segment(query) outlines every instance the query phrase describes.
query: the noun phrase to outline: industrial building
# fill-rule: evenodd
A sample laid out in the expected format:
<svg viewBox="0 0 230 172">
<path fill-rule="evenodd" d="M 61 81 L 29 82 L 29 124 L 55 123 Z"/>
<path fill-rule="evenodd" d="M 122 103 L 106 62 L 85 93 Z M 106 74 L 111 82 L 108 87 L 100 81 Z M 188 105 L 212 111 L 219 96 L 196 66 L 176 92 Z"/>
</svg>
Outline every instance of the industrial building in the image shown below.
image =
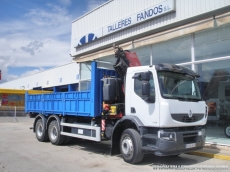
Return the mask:
<svg viewBox="0 0 230 172">
<path fill-rule="evenodd" d="M 79 78 L 80 80 L 79 71 L 79 66 L 76 62 L 72 62 L 74 63 L 71 63 L 60 66 L 44 71 L 31 75 L 14 80 L 0 84 L 0 88 L 16 89 L 27 90 L 44 90 L 57 92 L 60 91 L 62 92 L 67 91 L 76 91 L 78 88 Z"/>
<path fill-rule="evenodd" d="M 89 89 L 90 77 L 91 61 L 97 61 L 99 68 L 113 69 L 114 55 L 114 51 L 112 46 L 114 43 L 125 49 L 136 52 L 142 65 L 152 65 L 160 63 L 169 63 L 181 65 L 186 67 L 192 69 L 200 75 L 198 79 L 199 86 L 204 99 L 209 106 L 209 114 L 207 128 L 207 143 L 216 143 L 222 145 L 230 145 L 230 128 L 226 126 L 226 120 L 230 127 L 230 34 L 230 0 L 194 0 L 190 1 L 178 0 L 146 0 L 142 1 L 136 0 L 110 0 L 97 8 L 78 18 L 72 22 L 71 55 L 76 63 L 68 64 L 58 68 L 53 69 L 5 83 L 0 85 L 1 88 L 34 89 L 40 89 L 58 91 L 64 91 L 85 90 Z"/>
</svg>

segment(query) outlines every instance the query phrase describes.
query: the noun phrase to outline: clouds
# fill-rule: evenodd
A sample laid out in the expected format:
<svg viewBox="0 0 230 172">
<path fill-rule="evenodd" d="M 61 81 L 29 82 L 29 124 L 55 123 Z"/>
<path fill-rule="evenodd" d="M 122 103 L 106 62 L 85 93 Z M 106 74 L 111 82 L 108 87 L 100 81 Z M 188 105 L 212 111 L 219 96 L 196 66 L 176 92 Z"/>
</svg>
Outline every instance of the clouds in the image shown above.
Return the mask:
<svg viewBox="0 0 230 172">
<path fill-rule="evenodd" d="M 1 56 L 0 54 L 0 65 L 1 69 L 0 67 L 2 77 L 0 78 L 2 78 L 0 82 L 0 83 L 4 82 L 14 79 L 18 78 L 16 77 L 18 76 L 8 74 L 8 70 L 7 68 L 16 62 L 13 62 L 16 60 L 12 57 L 8 56 Z"/>
<path fill-rule="evenodd" d="M 88 0 L 87 3 L 87 12 L 88 12 L 96 8 L 101 5 L 107 1 L 109 0 Z"/>
<path fill-rule="evenodd" d="M 61 4 L 62 4 L 66 6 L 70 6 L 72 3 L 72 1 L 70 0 L 59 0 Z"/>
<path fill-rule="evenodd" d="M 53 4 L 48 4 L 45 6 L 49 7 L 50 10 L 38 9 L 33 9 L 29 10 L 29 12 L 25 14 L 25 16 L 28 20 L 29 21 L 33 23 L 34 25 L 39 26 L 58 26 L 63 23 L 71 21 L 71 15 L 68 15 L 68 13 L 67 9 L 61 7 Z M 70 22 L 69 25 L 71 24 Z"/>
<path fill-rule="evenodd" d="M 70 46 L 71 16 L 66 9 L 52 4 L 46 4 L 47 9 L 42 9 L 38 8 L 34 9 L 30 9 L 27 13 L 22 16 L 23 19 L 18 20 L 16 19 L 10 20 L 7 22 L 0 22 L 1 27 L 0 30 L 0 68 L 3 72 L 3 80 L 6 81 L 21 76 L 25 76 L 20 74 L 16 75 L 9 74 L 8 67 L 12 66 L 17 67 L 30 66 L 34 67 L 45 66 L 56 66 L 68 63 L 73 59 L 69 55 L 70 50 Z M 60 37 L 64 35 L 68 35 L 67 38 L 61 39 Z M 39 71 L 28 71 L 29 73 L 37 72 Z"/>
<path fill-rule="evenodd" d="M 36 69 L 28 71 L 25 72 L 20 75 L 20 77 L 24 77 L 27 76 L 38 73 L 39 72 L 44 71 L 44 69 L 42 68 L 38 69 Z"/>
<path fill-rule="evenodd" d="M 39 48 L 43 47 L 43 43 L 38 41 L 32 41 L 34 42 L 30 42 L 26 47 L 22 47 L 20 48 L 26 52 L 31 53 L 29 54 L 34 55 L 35 51 L 39 51 Z M 15 48 L 14 51 L 15 53 Z"/>
<path fill-rule="evenodd" d="M 86 1 L 76 0 L 59 0 L 55 1 L 51 0 L 31 1 L 28 1 L 24 4 L 16 0 L 6 1 L 0 2 L 1 7 L 3 2 L 5 7 L 10 9 L 4 9 L 0 16 L 0 70 L 2 70 L 2 80 L 0 82 L 7 81 L 32 73 L 40 71 L 39 67 L 54 67 L 68 63 L 73 60 L 70 56 L 71 30 L 71 25 L 72 21 L 82 15 L 87 11 L 87 12 L 106 2 L 106 0 L 90 0 Z M 37 70 L 33 70 L 22 73 L 13 74 L 9 69 L 11 67 L 31 67 L 39 69 Z M 12 18 L 6 18 L 10 16 Z"/>
</svg>

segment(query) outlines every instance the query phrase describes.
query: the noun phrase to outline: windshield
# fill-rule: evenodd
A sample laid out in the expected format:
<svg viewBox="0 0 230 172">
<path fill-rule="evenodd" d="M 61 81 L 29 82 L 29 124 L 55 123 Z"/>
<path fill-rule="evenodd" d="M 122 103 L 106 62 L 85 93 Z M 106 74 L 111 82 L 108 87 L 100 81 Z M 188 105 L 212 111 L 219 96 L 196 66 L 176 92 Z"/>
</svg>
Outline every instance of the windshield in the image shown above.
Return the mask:
<svg viewBox="0 0 230 172">
<path fill-rule="evenodd" d="M 161 94 L 163 98 L 172 99 L 176 99 L 186 101 L 200 101 L 201 99 L 200 92 L 198 88 L 197 82 L 195 78 L 189 75 L 176 73 L 170 72 L 160 71 L 158 73 L 159 87 L 160 85 Z"/>
</svg>

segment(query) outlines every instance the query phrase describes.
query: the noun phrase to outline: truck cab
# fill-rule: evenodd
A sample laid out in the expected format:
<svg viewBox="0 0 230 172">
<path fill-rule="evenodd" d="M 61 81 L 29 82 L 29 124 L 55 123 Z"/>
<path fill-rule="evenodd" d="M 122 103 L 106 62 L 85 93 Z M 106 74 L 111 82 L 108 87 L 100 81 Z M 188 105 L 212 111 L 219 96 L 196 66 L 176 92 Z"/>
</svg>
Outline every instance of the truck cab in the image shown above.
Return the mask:
<svg viewBox="0 0 230 172">
<path fill-rule="evenodd" d="M 205 143 L 205 131 L 204 126 L 207 121 L 207 107 L 205 103 L 201 98 L 200 92 L 195 78 L 199 76 L 191 70 L 180 66 L 168 64 L 159 64 L 154 66 L 145 66 L 131 67 L 127 69 L 125 93 L 125 116 L 121 121 L 125 119 L 130 120 L 134 123 L 140 135 L 140 146 L 142 151 L 146 153 L 151 152 L 159 156 L 169 156 L 200 149 L 202 149 Z M 121 135 L 120 148 L 123 158 L 128 157 L 132 152 L 133 142 L 128 141 L 133 139 L 127 137 L 122 141 L 122 137 Z"/>
<path fill-rule="evenodd" d="M 185 71 L 179 72 L 181 71 L 173 72 L 169 70 L 172 69 L 172 65 L 167 64 L 170 68 L 159 69 L 159 65 L 155 66 L 133 67 L 128 69 L 126 79 L 126 88 L 125 93 L 126 97 L 125 102 L 126 107 L 125 112 L 126 115 L 134 115 L 138 117 L 146 126 L 159 127 L 178 127 L 178 125 L 182 127 L 193 126 L 194 122 L 198 125 L 205 125 L 207 120 L 206 107 L 205 102 L 201 98 L 198 86 L 194 74 L 190 73 L 185 73 Z M 143 87 L 143 82 L 147 82 L 141 78 L 144 73 L 149 73 L 150 79 L 149 77 L 150 91 L 150 95 L 142 95 Z M 185 70 L 186 68 L 177 65 L 181 70 Z M 160 65 L 166 65 L 165 63 Z"/>
</svg>

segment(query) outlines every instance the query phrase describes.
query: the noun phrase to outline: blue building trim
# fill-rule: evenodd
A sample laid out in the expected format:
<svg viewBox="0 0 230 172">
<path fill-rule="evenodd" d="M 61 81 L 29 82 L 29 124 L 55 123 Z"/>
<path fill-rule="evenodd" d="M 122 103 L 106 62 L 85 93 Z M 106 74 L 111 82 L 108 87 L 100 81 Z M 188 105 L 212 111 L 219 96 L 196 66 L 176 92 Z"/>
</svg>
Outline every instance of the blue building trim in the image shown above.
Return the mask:
<svg viewBox="0 0 230 172">
<path fill-rule="evenodd" d="M 25 104 L 24 102 L 25 108 L 25 112 L 28 113 L 27 109 L 28 99 L 27 100 L 28 95 L 28 91 L 26 91 L 25 96 Z"/>
<path fill-rule="evenodd" d="M 92 62 L 91 67 L 91 82 L 90 95 L 91 93 L 90 99 L 91 107 L 90 111 L 91 115 L 89 116 L 98 116 L 95 114 L 97 105 L 96 104 L 96 92 L 98 89 L 98 84 L 95 82 L 98 81 L 97 76 L 98 78 L 97 64 L 96 62 Z"/>
</svg>

